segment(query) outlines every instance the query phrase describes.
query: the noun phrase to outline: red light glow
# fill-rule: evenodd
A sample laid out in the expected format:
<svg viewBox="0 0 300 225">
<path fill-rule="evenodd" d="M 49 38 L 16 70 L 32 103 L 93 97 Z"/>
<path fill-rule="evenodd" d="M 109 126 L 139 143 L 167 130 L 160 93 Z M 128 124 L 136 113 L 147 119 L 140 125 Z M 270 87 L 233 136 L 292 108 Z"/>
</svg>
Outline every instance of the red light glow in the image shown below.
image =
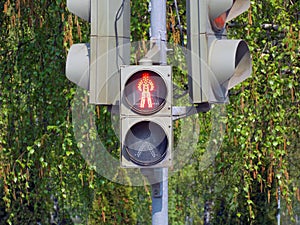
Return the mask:
<svg viewBox="0 0 300 225">
<path fill-rule="evenodd" d="M 227 12 L 222 13 L 221 15 L 214 19 L 214 24 L 217 29 L 220 30 L 225 26 L 227 16 Z"/>
<path fill-rule="evenodd" d="M 138 83 L 137 87 L 138 89 L 141 93 L 141 99 L 139 107 L 141 108 L 145 108 L 145 104 L 147 103 L 147 108 L 153 108 L 153 103 L 152 99 L 151 92 L 153 92 L 154 88 L 155 88 L 154 83 L 149 77 L 149 73 L 144 73 L 143 72 L 142 77 Z"/>
</svg>

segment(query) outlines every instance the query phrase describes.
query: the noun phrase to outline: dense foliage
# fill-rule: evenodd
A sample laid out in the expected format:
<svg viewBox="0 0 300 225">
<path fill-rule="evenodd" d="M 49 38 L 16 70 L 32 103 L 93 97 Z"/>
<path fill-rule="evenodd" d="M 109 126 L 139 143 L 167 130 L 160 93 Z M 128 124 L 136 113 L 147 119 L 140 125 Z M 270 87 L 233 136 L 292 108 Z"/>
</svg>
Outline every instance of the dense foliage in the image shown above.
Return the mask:
<svg viewBox="0 0 300 225">
<path fill-rule="evenodd" d="M 89 25 L 68 12 L 65 0 L 5 0 L 0 2 L 0 88 L 0 224 L 151 224 L 151 199 L 149 186 L 133 187 L 116 184 L 99 175 L 83 158 L 78 150 L 73 131 L 71 105 L 77 87 L 65 78 L 65 63 L 68 49 L 75 42 L 89 42 Z M 169 224 L 204 224 L 204 215 L 210 211 L 210 224 L 276 224 L 278 200 L 281 199 L 281 224 L 299 223 L 300 209 L 300 146 L 299 142 L 300 136 L 300 77 L 299 51 L 300 45 L 300 2 L 296 0 L 259 0 L 251 2 L 251 9 L 228 25 L 230 37 L 247 40 L 253 59 L 253 76 L 230 92 L 230 104 L 220 110 L 226 113 L 225 137 L 213 165 L 203 168 L 200 164 L 210 132 L 216 132 L 211 129 L 212 113 L 199 114 L 200 133 L 198 146 L 195 152 L 193 162 L 170 178 L 169 185 Z M 132 8 L 131 33 L 133 41 L 148 39 L 149 21 L 148 0 L 131 1 Z M 185 0 L 177 0 L 184 35 L 180 34 L 174 1 L 168 0 L 168 38 L 171 43 L 186 45 Z M 97 107 L 95 113 L 99 130 L 105 133 L 106 146 L 112 151 L 118 148 L 118 141 L 111 129 L 110 114 L 106 107 Z M 186 82 L 186 73 L 174 72 L 178 83 Z M 175 129 L 180 126 L 180 122 L 176 122 Z"/>
</svg>

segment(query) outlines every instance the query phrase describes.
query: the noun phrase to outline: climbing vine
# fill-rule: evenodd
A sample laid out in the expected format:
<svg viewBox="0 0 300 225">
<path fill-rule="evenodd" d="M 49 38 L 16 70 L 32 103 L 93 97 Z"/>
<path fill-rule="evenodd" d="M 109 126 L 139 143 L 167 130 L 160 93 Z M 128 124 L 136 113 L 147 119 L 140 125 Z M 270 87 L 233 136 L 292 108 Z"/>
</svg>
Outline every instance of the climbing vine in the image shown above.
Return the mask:
<svg viewBox="0 0 300 225">
<path fill-rule="evenodd" d="M 65 65 L 67 52 L 73 43 L 89 42 L 89 24 L 67 11 L 65 0 L 5 0 L 0 3 L 0 135 L 0 224 L 150 224 L 151 216 L 151 199 L 149 186 L 132 187 L 115 184 L 96 173 L 95 169 L 83 159 L 77 146 L 73 131 L 71 104 L 77 87 L 65 78 Z M 276 219 L 279 197 L 281 201 L 281 219 L 283 224 L 294 224 L 300 213 L 300 186 L 299 175 L 300 79 L 299 51 L 300 41 L 300 2 L 293 0 L 252 0 L 250 10 L 227 25 L 229 38 L 246 40 L 251 52 L 253 64 L 251 77 L 230 91 L 230 104 L 226 105 L 226 118 L 225 137 L 213 164 L 203 169 L 200 164 L 210 132 L 216 132 L 211 129 L 212 113 L 199 114 L 199 142 L 191 163 L 170 178 L 169 185 L 169 220 L 171 224 L 204 224 L 204 218 L 209 210 L 211 224 L 276 224 Z M 178 9 L 172 0 L 168 0 L 167 10 L 168 41 L 179 45 L 186 46 L 185 0 L 177 0 Z M 131 41 L 137 41 L 148 38 L 149 32 L 148 0 L 131 1 Z M 118 141 L 111 128 L 109 111 L 104 107 L 96 107 L 95 115 L 99 132 L 105 130 L 105 137 L 109 151 L 116 155 L 114 151 L 119 147 Z M 186 90 L 187 73 L 174 68 L 174 76 L 181 89 Z M 170 53 L 176 60 L 181 61 L 178 55 Z M 173 127 L 180 128 L 181 124 L 178 120 Z M 177 12 L 181 21 L 179 25 Z M 181 134 L 175 130 L 175 135 Z"/>
</svg>

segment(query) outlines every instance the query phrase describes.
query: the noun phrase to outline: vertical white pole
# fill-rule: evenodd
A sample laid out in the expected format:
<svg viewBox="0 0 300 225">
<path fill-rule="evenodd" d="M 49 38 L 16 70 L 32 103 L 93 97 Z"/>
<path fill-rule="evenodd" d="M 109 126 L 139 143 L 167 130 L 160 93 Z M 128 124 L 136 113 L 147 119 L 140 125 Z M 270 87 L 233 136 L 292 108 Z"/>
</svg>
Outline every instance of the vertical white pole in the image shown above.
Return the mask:
<svg viewBox="0 0 300 225">
<path fill-rule="evenodd" d="M 151 0 L 151 42 L 156 45 L 160 47 L 160 65 L 167 65 L 166 28 L 166 0 Z M 162 181 L 156 184 L 152 184 L 152 225 L 168 225 L 168 168 L 161 168 L 160 171 L 162 177 Z"/>
<path fill-rule="evenodd" d="M 154 43 L 158 46 L 160 47 L 160 63 L 161 65 L 165 65 L 167 64 L 167 60 L 166 33 L 166 0 L 151 0 L 151 30 L 150 34 L 151 36 L 150 38 L 152 43 Z"/>
<path fill-rule="evenodd" d="M 152 189 L 152 225 L 168 225 L 168 168 L 162 168 L 160 169 L 159 169 L 162 176 L 162 180 L 160 183 L 154 184 L 151 185 Z"/>
</svg>

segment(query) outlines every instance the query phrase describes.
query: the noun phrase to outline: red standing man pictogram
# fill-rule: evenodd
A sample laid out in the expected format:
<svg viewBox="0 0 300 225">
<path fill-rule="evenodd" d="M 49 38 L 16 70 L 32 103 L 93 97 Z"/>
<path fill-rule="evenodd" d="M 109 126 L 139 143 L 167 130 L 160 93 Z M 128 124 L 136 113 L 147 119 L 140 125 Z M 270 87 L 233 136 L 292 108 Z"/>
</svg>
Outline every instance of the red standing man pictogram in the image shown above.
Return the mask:
<svg viewBox="0 0 300 225">
<path fill-rule="evenodd" d="M 149 78 L 149 73 L 145 73 L 142 75 L 142 79 L 138 82 L 138 90 L 141 91 L 141 97 L 140 108 L 145 108 L 145 103 L 147 99 L 147 101 L 148 108 L 153 108 L 151 93 L 154 89 L 154 85 L 153 81 Z"/>
</svg>

